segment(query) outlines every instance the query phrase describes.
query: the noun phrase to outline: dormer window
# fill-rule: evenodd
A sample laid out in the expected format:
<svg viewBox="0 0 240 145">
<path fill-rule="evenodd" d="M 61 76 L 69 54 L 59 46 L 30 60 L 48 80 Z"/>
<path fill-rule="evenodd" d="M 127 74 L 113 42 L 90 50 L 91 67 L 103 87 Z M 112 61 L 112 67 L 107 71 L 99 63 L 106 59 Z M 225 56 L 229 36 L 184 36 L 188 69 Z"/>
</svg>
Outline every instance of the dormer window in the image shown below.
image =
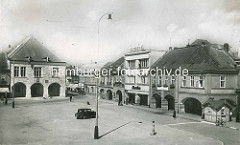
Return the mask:
<svg viewBox="0 0 240 145">
<path fill-rule="evenodd" d="M 50 61 L 50 59 L 47 55 L 47 57 L 42 58 L 46 60 L 46 62 L 48 62 Z"/>
</svg>

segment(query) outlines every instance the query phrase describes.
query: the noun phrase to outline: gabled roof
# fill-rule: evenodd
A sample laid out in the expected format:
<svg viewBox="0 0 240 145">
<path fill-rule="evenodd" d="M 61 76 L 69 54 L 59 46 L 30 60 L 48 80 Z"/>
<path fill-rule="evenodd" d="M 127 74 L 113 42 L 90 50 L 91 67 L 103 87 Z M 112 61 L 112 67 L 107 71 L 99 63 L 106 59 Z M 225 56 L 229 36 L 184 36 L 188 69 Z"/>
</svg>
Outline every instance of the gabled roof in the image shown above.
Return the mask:
<svg viewBox="0 0 240 145">
<path fill-rule="evenodd" d="M 30 58 L 34 61 L 47 61 L 43 59 L 47 57 L 48 57 L 50 62 L 61 62 L 59 58 L 58 58 L 44 46 L 38 41 L 33 37 L 31 37 L 22 41 L 18 46 L 8 53 L 8 57 L 10 60 L 27 61 L 28 61 L 28 58 L 26 57 L 32 57 Z"/>
<path fill-rule="evenodd" d="M 113 62 L 108 62 L 104 64 L 101 69 L 107 69 L 112 63 Z"/>
<path fill-rule="evenodd" d="M 232 108 L 236 106 L 227 100 L 225 99 L 222 100 L 210 100 L 206 101 L 203 105 L 205 107 L 209 107 L 213 109 L 214 110 L 219 111 L 222 107 L 227 106 L 225 107 Z"/>
<path fill-rule="evenodd" d="M 188 69 L 189 73 L 232 73 L 237 74 L 238 72 L 239 71 L 235 68 L 236 64 L 229 54 L 222 50 L 217 49 L 213 46 L 209 45 L 197 45 L 191 46 L 190 44 L 190 46 L 182 48 L 178 48 L 170 51 L 167 53 L 155 63 L 155 64 L 151 67 L 156 68 L 156 67 L 161 68 L 165 67 L 166 69 L 170 69 L 174 70 L 180 67 L 183 69 L 184 68 Z"/>
<path fill-rule="evenodd" d="M 121 57 L 115 61 L 109 64 L 107 64 L 109 65 L 105 68 L 110 69 L 108 68 L 115 69 L 122 65 L 124 61 L 124 56 Z"/>
</svg>

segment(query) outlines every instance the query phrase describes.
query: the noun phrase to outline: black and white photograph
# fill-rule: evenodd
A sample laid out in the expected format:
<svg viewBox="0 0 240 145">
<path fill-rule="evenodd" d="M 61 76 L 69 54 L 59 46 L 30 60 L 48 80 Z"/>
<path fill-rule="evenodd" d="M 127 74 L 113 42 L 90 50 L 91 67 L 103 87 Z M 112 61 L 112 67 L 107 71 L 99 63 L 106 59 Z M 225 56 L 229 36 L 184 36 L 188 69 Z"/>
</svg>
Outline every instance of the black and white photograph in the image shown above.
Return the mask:
<svg viewBox="0 0 240 145">
<path fill-rule="evenodd" d="M 0 145 L 240 145 L 240 139 L 240 0 L 0 0 Z"/>
</svg>

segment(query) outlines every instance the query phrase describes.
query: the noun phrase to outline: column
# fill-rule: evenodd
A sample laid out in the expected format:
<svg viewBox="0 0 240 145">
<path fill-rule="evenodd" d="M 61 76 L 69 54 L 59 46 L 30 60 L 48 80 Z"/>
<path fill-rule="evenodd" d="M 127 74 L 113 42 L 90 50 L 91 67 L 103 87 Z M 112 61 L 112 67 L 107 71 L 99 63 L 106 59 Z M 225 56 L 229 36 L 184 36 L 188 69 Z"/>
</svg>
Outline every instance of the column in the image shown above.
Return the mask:
<svg viewBox="0 0 240 145">
<path fill-rule="evenodd" d="M 137 94 L 135 94 L 135 104 L 140 104 L 140 96 Z"/>
<path fill-rule="evenodd" d="M 60 97 L 65 97 L 65 85 L 61 85 L 60 88 Z"/>
<path fill-rule="evenodd" d="M 236 109 L 236 122 L 240 122 L 240 89 L 236 89 L 236 95 L 237 93 L 236 102 L 236 106 L 237 104 Z"/>
<path fill-rule="evenodd" d="M 43 98 L 48 98 L 49 97 L 48 92 L 48 86 L 46 85 L 42 86 L 44 87 L 43 90 Z"/>
<path fill-rule="evenodd" d="M 31 98 L 31 90 L 30 86 L 26 85 L 26 98 Z"/>
</svg>

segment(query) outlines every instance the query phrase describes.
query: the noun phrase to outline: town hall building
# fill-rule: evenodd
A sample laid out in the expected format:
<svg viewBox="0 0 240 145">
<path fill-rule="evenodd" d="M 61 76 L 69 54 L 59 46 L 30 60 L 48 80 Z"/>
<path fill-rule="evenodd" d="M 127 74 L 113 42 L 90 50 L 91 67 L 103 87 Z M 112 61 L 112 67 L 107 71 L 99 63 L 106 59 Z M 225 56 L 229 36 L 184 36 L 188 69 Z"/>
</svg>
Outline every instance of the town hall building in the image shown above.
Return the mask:
<svg viewBox="0 0 240 145">
<path fill-rule="evenodd" d="M 61 61 L 42 44 L 33 37 L 31 37 L 24 40 L 16 47 L 12 49 L 8 52 L 8 58 L 10 62 L 11 78 L 11 89 L 13 97 L 24 97 L 28 98 L 37 97 L 43 97 L 45 98 L 58 96 L 63 97 L 65 96 L 65 79 L 66 63 Z"/>
</svg>

